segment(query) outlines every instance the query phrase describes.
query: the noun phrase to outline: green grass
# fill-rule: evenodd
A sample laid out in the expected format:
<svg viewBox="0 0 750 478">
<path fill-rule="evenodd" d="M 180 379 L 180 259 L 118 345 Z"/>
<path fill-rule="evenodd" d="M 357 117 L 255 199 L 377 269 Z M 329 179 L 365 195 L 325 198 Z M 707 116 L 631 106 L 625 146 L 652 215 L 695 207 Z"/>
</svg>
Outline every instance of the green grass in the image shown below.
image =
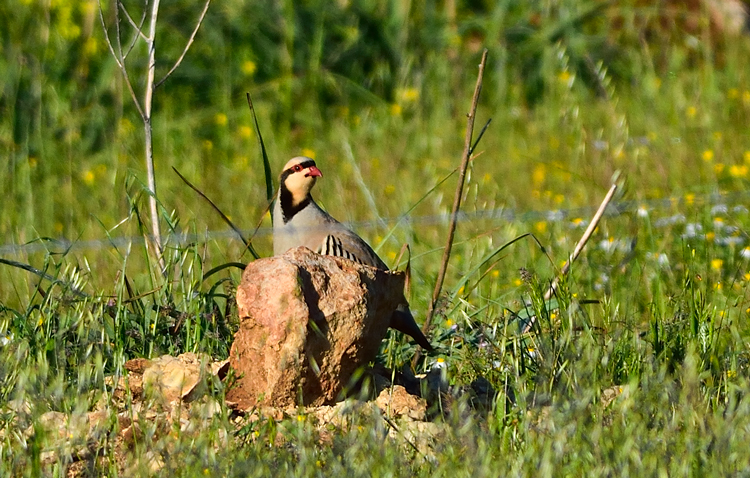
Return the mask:
<svg viewBox="0 0 750 478">
<path fill-rule="evenodd" d="M 263 167 L 244 93 L 251 91 L 274 172 L 294 154 L 313 154 L 324 175 L 315 196 L 336 218 L 351 222 L 391 266 L 403 242 L 411 244 L 412 308 L 422 322 L 439 266 L 456 177 L 435 186 L 458 165 L 481 42 L 491 50 L 477 123 L 493 118 L 469 171 L 456 242 L 432 336 L 445 353 L 421 360 L 418 372 L 444 362 L 451 387 L 461 388 L 483 376 L 498 392 L 490 410 L 468 410 L 462 401 L 434 411 L 443 431 L 428 457 L 383 436 L 382 423 L 365 416 L 323 442 L 308 420 L 264 420 L 240 430 L 225 406 L 210 419 L 194 418 L 195 429 L 158 435 L 139 442 L 121 457 L 112 456 L 120 426 L 112 415 L 96 446 L 101 455 L 87 472 L 91 476 L 148 473 L 149 456 L 161 456 L 165 473 L 181 476 L 381 476 L 626 476 L 746 474 L 750 459 L 743 432 L 750 422 L 748 351 L 750 213 L 746 209 L 750 162 L 750 82 L 746 65 L 750 44 L 747 37 L 725 39 L 703 22 L 694 31 L 677 22 L 663 29 L 656 10 L 631 4 L 601 11 L 594 2 L 459 4 L 453 17 L 438 6 L 353 2 L 350 8 L 317 1 L 277 8 L 273 2 L 227 2 L 213 6 L 182 68 L 157 91 L 154 118 L 158 196 L 168 242 L 166 278 L 144 242 L 148 227 L 141 125 L 105 46 L 94 2 L 0 3 L 0 24 L 5 55 L 0 61 L 0 152 L 9 159 L 0 171 L 5 200 L 0 223 L 0 244 L 28 245 L 3 249 L 0 259 L 31 265 L 47 278 L 3 263 L 0 268 L 0 456 L 0 476 L 64 476 L 71 463 L 64 457 L 45 465 L 41 457 L 60 442 L 40 424 L 44 412 L 81 413 L 113 401 L 109 376 L 121 377 L 126 359 L 194 351 L 225 359 L 238 321 L 232 298 L 241 273 L 232 267 L 203 277 L 220 264 L 252 259 L 230 232 L 217 214 L 171 171 L 173 166 L 216 202 L 243 230 L 252 232 L 267 206 Z M 545 305 L 540 296 L 565 261 L 618 171 L 626 186 L 551 303 Z M 178 54 L 200 5 L 163 5 L 163 68 Z M 409 362 L 415 349 L 394 333 L 383 343 L 380 360 L 397 368 Z M 253 243 L 262 256 L 272 253 L 267 216 Z M 529 334 L 515 334 L 516 314 L 538 317 Z M 505 243 L 532 231 L 545 250 L 529 238 L 497 252 Z M 396 220 L 414 206 L 408 220 Z"/>
</svg>

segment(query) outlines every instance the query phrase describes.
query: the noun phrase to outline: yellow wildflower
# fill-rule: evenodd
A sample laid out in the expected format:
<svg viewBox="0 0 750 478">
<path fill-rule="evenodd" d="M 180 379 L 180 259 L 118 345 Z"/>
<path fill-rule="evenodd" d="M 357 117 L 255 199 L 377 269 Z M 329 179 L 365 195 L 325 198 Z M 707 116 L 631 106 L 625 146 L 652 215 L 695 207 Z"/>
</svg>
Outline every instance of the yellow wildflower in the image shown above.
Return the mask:
<svg viewBox="0 0 750 478">
<path fill-rule="evenodd" d="M 566 70 L 561 72 L 558 76 L 558 80 L 565 85 L 570 88 L 573 84 L 575 77 L 568 71 Z"/>
<path fill-rule="evenodd" d="M 540 162 L 539 164 L 535 165 L 534 169 L 532 173 L 532 182 L 535 186 L 539 186 L 544 182 L 546 175 L 546 166 Z"/>
<path fill-rule="evenodd" d="M 730 175 L 735 178 L 743 178 L 747 176 L 748 170 L 748 166 L 746 165 L 732 165 L 729 170 Z"/>
<path fill-rule="evenodd" d="M 95 56 L 99 51 L 99 44 L 96 38 L 92 36 L 87 38 L 84 44 L 83 48 L 83 52 L 84 56 L 91 57 Z"/>
<path fill-rule="evenodd" d="M 82 177 L 83 181 L 88 185 L 92 185 L 94 183 L 95 177 L 94 172 L 90 170 L 86 170 L 88 171 L 85 171 Z"/>
<path fill-rule="evenodd" d="M 250 138 L 252 135 L 252 130 L 250 127 L 246 126 L 241 126 L 239 129 L 239 134 L 241 138 L 246 139 Z"/>
<path fill-rule="evenodd" d="M 256 63 L 250 60 L 246 60 L 241 66 L 241 71 L 247 76 L 253 76 L 256 71 L 257 71 L 257 67 Z"/>
<path fill-rule="evenodd" d="M 404 88 L 398 90 L 397 94 L 400 99 L 404 102 L 415 102 L 419 97 L 419 90 L 415 88 Z"/>
</svg>

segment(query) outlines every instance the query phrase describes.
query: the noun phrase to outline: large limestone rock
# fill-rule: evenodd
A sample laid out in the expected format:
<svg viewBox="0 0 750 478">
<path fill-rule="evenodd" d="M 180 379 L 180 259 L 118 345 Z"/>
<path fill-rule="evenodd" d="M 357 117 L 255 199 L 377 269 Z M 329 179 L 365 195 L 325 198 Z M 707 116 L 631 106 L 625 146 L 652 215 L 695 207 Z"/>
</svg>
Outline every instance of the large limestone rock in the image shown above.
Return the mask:
<svg viewBox="0 0 750 478">
<path fill-rule="evenodd" d="M 239 378 L 237 386 L 228 392 L 227 399 L 243 409 L 256 405 L 282 407 L 302 404 L 314 406 L 333 403 L 352 380 L 355 371 L 374 359 L 387 330 L 392 312 L 403 299 L 404 273 L 379 270 L 344 259 L 319 255 L 302 246 L 281 256 L 254 261 L 247 266 L 237 291 L 240 326 L 231 349 L 230 364 Z"/>
</svg>

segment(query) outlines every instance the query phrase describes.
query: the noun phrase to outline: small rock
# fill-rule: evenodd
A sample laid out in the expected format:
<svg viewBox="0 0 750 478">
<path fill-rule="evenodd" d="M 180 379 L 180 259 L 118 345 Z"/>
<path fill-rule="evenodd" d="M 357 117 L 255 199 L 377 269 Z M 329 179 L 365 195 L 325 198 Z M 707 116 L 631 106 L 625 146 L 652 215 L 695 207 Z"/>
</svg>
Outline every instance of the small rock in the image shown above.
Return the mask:
<svg viewBox="0 0 750 478">
<path fill-rule="evenodd" d="M 409 394 L 403 386 L 396 385 L 391 388 L 382 391 L 376 400 L 376 404 L 388 417 L 396 417 L 405 416 L 413 420 L 417 420 L 421 421 L 425 420 L 427 406 L 427 402 L 423 399 L 414 395 Z"/>
<path fill-rule="evenodd" d="M 147 368 L 151 366 L 151 361 L 147 359 L 143 358 L 135 358 L 125 362 L 124 368 L 130 372 L 142 375 Z"/>
<path fill-rule="evenodd" d="M 212 370 L 211 366 L 206 366 L 207 358 L 193 353 L 186 353 L 176 357 L 165 355 L 152 361 L 149 367 L 143 371 L 143 383 L 146 388 L 151 387 L 161 395 L 166 401 L 171 402 L 179 400 L 191 401 L 199 397 L 203 391 L 201 370 Z"/>
</svg>

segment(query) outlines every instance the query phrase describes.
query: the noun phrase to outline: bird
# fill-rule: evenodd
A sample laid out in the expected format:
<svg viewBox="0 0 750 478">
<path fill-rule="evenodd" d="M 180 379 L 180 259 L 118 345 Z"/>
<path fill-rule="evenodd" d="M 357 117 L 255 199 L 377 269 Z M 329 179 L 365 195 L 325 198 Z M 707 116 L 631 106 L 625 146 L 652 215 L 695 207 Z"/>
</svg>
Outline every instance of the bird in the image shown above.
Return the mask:
<svg viewBox="0 0 750 478">
<path fill-rule="evenodd" d="M 279 186 L 272 211 L 274 256 L 278 256 L 295 247 L 305 246 L 318 254 L 341 257 L 385 271 L 389 270 L 387 266 L 366 241 L 318 206 L 311 195 L 311 190 L 322 174 L 313 159 L 305 156 L 299 156 L 293 158 L 286 163 L 279 177 Z M 434 351 L 432 346 L 416 323 L 405 298 L 391 314 L 389 326 L 411 337 L 423 348 L 428 351 Z"/>
</svg>

